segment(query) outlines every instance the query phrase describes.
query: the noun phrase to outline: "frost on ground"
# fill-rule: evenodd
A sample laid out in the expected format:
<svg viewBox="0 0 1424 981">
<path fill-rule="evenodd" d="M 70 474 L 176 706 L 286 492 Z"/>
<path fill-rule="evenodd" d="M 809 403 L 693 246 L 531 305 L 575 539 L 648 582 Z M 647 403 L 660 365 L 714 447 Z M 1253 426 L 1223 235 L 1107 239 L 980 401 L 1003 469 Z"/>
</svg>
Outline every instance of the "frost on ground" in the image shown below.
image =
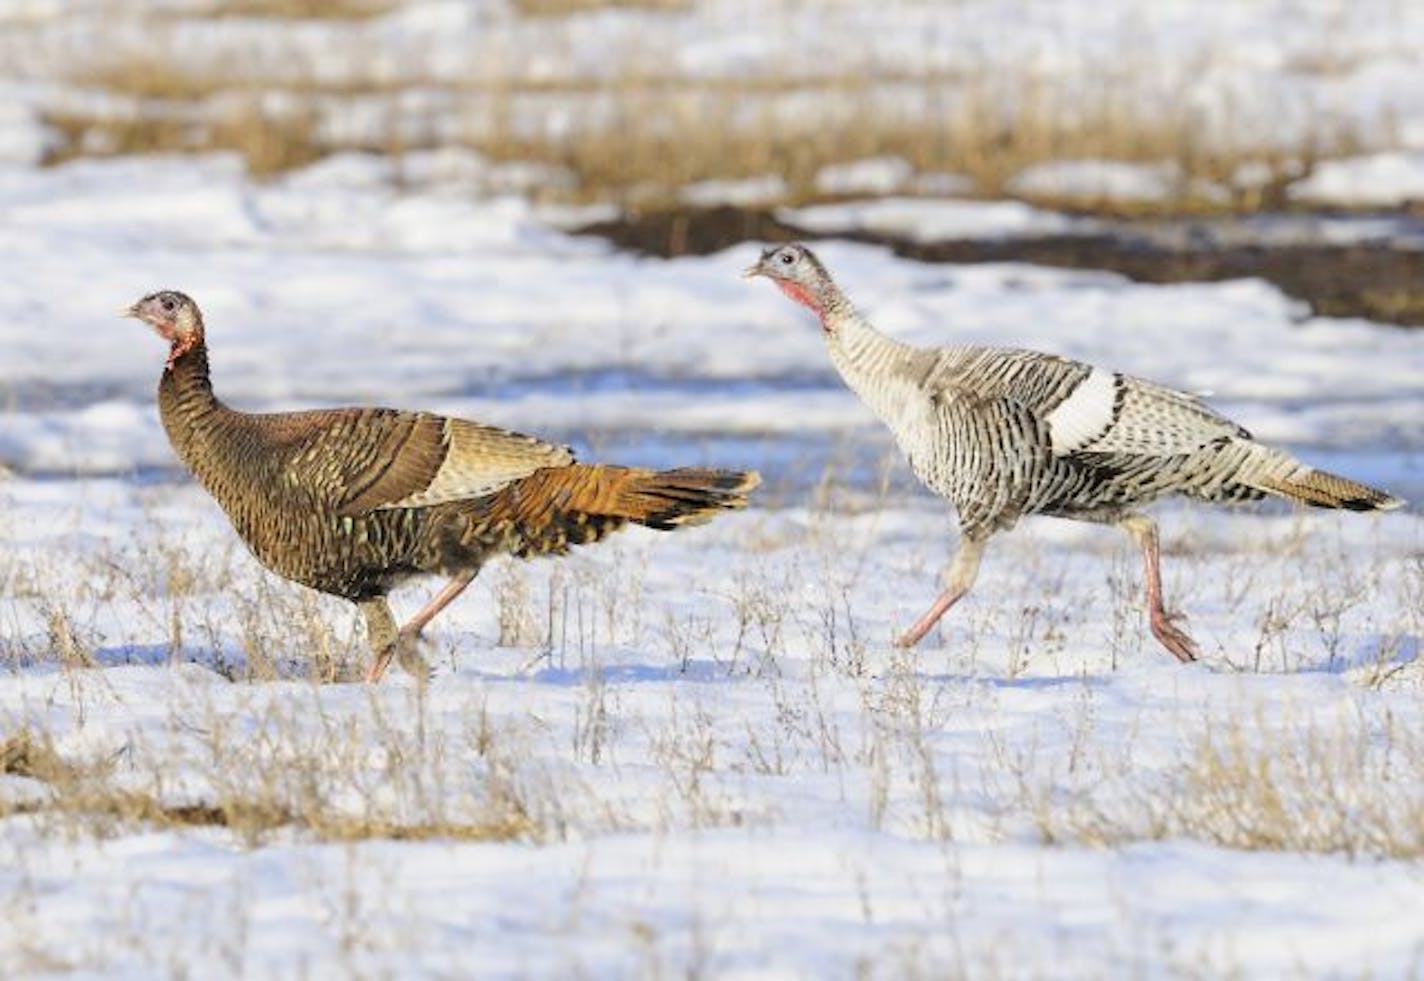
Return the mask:
<svg viewBox="0 0 1424 981">
<path fill-rule="evenodd" d="M 8 973 L 368 974 L 906 976 L 1410 974 L 1423 965 L 1424 745 L 1419 648 L 1424 631 L 1424 527 L 1415 508 L 1387 516 L 1161 507 L 1168 601 L 1186 610 L 1205 659 L 1184 669 L 1156 648 L 1139 613 L 1140 566 L 1113 531 L 1036 519 L 994 542 L 975 592 L 913 656 L 888 643 L 929 601 L 953 540 L 946 510 L 908 486 L 881 433 L 831 373 L 814 326 L 772 292 L 737 280 L 755 249 L 669 262 L 636 259 L 554 231 L 525 203 L 391 190 L 353 157 L 261 186 L 223 158 L 0 171 L 0 405 L 0 540 L 0 891 L 7 911 L 0 952 Z M 767 466 L 760 508 L 671 536 L 635 530 L 560 562 L 494 565 L 429 631 L 437 678 L 423 693 L 402 676 L 377 689 L 347 682 L 365 651 L 350 607 L 282 583 L 257 568 L 204 495 L 175 473 L 150 401 L 163 347 L 116 310 L 158 286 L 189 290 L 207 310 L 218 392 L 251 410 L 369 401 L 460 413 L 573 441 L 585 458 Z M 823 251 L 851 294 L 886 331 L 921 342 L 969 340 L 1034 345 L 1201 391 L 1259 434 L 1304 457 L 1420 500 L 1424 356 L 1414 333 L 1308 317 L 1262 282 L 1147 287 L 1107 275 L 1012 266 L 921 266 L 873 248 L 830 241 Z M 415 610 L 430 585 L 397 594 L 398 613 Z"/>
</svg>

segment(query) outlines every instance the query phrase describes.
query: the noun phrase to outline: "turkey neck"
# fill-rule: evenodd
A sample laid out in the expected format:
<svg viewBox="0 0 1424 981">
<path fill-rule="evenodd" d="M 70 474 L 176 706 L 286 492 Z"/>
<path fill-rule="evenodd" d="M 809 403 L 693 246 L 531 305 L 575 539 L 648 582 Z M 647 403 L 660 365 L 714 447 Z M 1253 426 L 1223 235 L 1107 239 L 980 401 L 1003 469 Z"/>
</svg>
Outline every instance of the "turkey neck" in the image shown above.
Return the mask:
<svg viewBox="0 0 1424 981">
<path fill-rule="evenodd" d="M 214 395 L 210 378 L 208 356 L 205 341 L 200 339 L 193 347 L 179 356 L 164 370 L 158 389 L 158 402 L 161 421 L 178 456 L 204 487 L 219 498 L 227 483 L 218 472 L 225 457 L 224 449 L 239 415 L 222 404 Z"/>
<path fill-rule="evenodd" d="M 844 381 L 882 420 L 894 426 L 905 407 L 904 388 L 917 357 L 928 353 L 882 334 L 844 300 L 829 306 L 823 320 L 827 347 L 832 361 Z"/>
</svg>

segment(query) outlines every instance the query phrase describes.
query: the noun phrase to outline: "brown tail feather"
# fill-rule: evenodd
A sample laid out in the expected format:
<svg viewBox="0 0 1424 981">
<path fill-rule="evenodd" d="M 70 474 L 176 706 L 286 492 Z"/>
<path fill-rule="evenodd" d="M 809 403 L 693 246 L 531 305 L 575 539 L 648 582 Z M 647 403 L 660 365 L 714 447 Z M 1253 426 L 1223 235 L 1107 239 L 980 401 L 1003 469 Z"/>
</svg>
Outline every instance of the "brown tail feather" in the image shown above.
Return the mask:
<svg viewBox="0 0 1424 981">
<path fill-rule="evenodd" d="M 511 484 L 480 504 L 474 533 L 482 538 L 494 532 L 515 555 L 562 553 L 571 546 L 599 540 L 630 521 L 660 530 L 705 523 L 720 513 L 745 507 L 748 493 L 761 482 L 758 473 L 687 468 L 659 472 L 607 465 L 576 464 L 540 470 Z"/>
<path fill-rule="evenodd" d="M 1288 476 L 1273 476 L 1252 482 L 1263 490 L 1317 507 L 1359 511 L 1390 510 L 1403 506 L 1404 501 L 1385 492 L 1341 476 L 1317 469 L 1302 469 Z"/>
<path fill-rule="evenodd" d="M 725 471 L 700 468 L 681 468 L 660 472 L 629 470 L 614 504 L 616 513 L 637 523 L 660 530 L 669 530 L 686 525 L 704 524 L 725 511 L 744 508 L 748 504 L 747 494 L 760 484 L 760 475 L 753 471 Z"/>
</svg>

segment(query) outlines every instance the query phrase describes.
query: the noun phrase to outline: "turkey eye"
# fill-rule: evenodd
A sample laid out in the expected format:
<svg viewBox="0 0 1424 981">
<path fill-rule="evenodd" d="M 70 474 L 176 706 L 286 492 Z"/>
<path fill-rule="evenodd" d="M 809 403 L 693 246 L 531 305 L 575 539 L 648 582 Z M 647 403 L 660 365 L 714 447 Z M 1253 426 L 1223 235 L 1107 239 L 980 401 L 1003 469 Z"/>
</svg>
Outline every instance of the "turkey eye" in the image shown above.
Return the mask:
<svg viewBox="0 0 1424 981">
<path fill-rule="evenodd" d="M 791 265 L 794 261 L 794 257 L 789 253 L 783 253 L 781 257 L 782 264 Z"/>
<path fill-rule="evenodd" d="M 175 307 L 174 301 L 170 298 L 166 298 L 161 301 L 161 305 L 165 312 L 172 312 Z"/>
</svg>

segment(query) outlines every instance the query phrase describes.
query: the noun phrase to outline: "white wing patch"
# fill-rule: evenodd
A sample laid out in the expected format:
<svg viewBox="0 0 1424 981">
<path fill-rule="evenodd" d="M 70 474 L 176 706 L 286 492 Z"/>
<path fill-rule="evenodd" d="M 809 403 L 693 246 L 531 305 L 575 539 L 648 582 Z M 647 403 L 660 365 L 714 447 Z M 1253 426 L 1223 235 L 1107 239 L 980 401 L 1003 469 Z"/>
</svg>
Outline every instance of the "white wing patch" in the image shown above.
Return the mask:
<svg viewBox="0 0 1424 981">
<path fill-rule="evenodd" d="M 1103 436 L 1114 423 L 1118 383 L 1115 373 L 1094 367 L 1087 377 L 1074 388 L 1070 395 L 1044 417 L 1049 427 L 1053 452 L 1058 455 L 1070 453 Z"/>
</svg>

